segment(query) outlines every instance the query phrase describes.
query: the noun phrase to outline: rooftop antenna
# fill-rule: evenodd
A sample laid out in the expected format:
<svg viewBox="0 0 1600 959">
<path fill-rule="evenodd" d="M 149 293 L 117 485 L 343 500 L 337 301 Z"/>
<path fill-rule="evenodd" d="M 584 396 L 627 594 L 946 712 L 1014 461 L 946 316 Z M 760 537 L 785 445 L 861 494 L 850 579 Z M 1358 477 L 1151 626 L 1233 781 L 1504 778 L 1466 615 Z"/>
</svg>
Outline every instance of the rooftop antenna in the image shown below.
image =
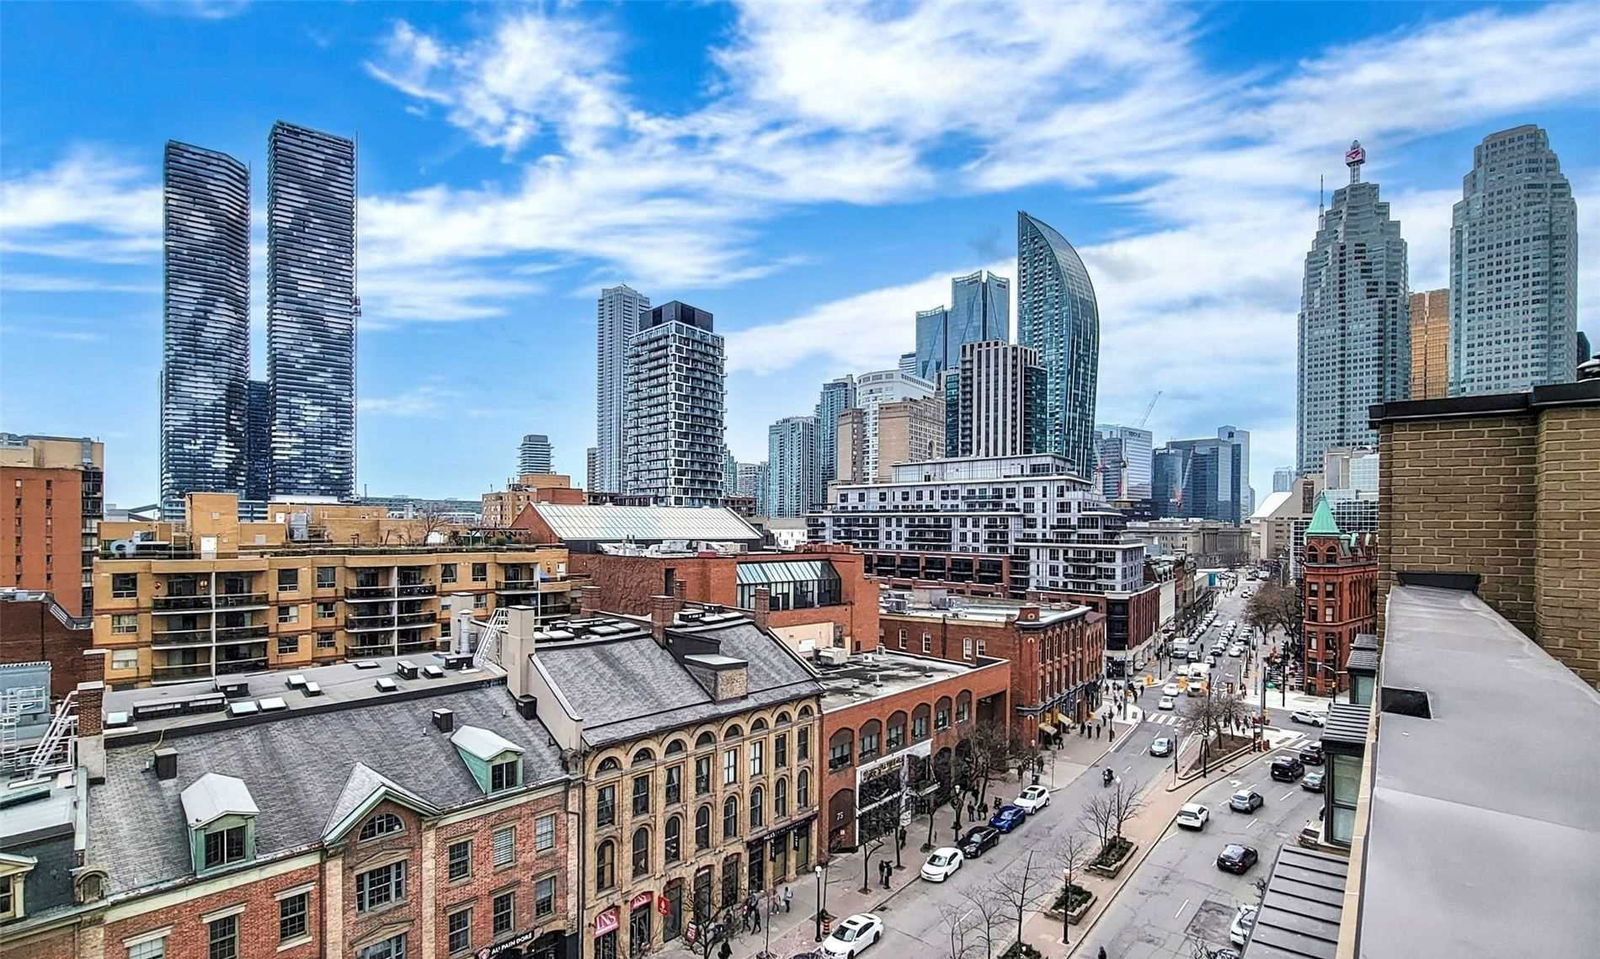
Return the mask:
<svg viewBox="0 0 1600 959">
<path fill-rule="evenodd" d="M 1319 173 L 1319 220 L 1325 213 L 1325 193 L 1324 176 Z"/>
<path fill-rule="evenodd" d="M 1353 140 L 1345 155 L 1345 163 L 1350 169 L 1350 184 L 1360 183 L 1360 168 L 1366 159 L 1365 151 L 1358 140 Z"/>
</svg>

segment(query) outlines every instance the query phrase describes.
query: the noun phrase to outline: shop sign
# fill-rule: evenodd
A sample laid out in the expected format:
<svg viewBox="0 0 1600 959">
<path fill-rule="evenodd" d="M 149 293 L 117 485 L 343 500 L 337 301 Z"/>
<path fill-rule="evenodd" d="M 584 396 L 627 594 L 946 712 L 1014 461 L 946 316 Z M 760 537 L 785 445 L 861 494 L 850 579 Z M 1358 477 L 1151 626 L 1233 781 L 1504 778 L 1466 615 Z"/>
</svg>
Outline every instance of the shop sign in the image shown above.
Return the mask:
<svg viewBox="0 0 1600 959">
<path fill-rule="evenodd" d="M 619 917 L 617 907 L 612 907 L 599 914 L 595 920 L 595 929 L 594 933 L 597 938 L 618 929 L 619 925 Z"/>
<path fill-rule="evenodd" d="M 637 894 L 630 902 L 630 909 L 637 909 L 643 906 L 648 906 L 654 898 L 654 894 L 647 891 Z"/>
</svg>

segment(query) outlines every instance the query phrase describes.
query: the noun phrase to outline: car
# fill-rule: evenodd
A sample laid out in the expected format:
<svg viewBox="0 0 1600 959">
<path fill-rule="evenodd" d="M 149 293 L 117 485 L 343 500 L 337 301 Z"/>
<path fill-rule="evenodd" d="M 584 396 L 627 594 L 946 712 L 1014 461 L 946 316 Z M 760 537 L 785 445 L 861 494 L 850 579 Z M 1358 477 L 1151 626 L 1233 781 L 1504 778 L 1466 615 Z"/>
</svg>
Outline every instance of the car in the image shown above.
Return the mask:
<svg viewBox="0 0 1600 959">
<path fill-rule="evenodd" d="M 960 849 L 952 847 L 943 847 L 934 850 L 928 857 L 921 869 L 921 879 L 932 882 L 942 882 L 959 869 L 964 862 L 964 856 Z"/>
<path fill-rule="evenodd" d="M 1298 751 L 1298 757 L 1301 762 L 1310 765 L 1322 765 L 1324 761 L 1324 753 L 1322 745 L 1319 741 L 1304 744 Z"/>
<path fill-rule="evenodd" d="M 1301 786 L 1303 790 L 1314 792 L 1320 792 L 1324 791 L 1325 776 L 1325 771 L 1321 769 L 1309 770 L 1301 781 Z"/>
<path fill-rule="evenodd" d="M 1162 695 L 1170 697 L 1174 697 L 1180 695 L 1181 691 L 1178 685 L 1174 682 L 1168 682 L 1162 689 Z"/>
<path fill-rule="evenodd" d="M 1187 656 L 1187 662 L 1191 663 L 1191 664 L 1200 662 L 1201 654 L 1198 650 L 1191 650 Z"/>
<path fill-rule="evenodd" d="M 1012 804 L 1008 804 L 1001 807 L 989 820 L 989 825 L 1002 833 L 1009 833 L 1022 824 L 1027 818 L 1027 811 L 1020 807 Z"/>
<path fill-rule="evenodd" d="M 1321 713 L 1307 710 L 1296 710 L 1291 713 L 1290 718 L 1292 722 L 1310 725 L 1317 727 L 1321 727 L 1325 725 L 1326 719 L 1325 715 Z"/>
<path fill-rule="evenodd" d="M 1158 737 L 1153 739 L 1150 745 L 1149 750 L 1150 755 L 1154 756 L 1163 757 L 1171 755 L 1173 746 L 1171 739 L 1167 737 Z"/>
<path fill-rule="evenodd" d="M 961 839 L 959 844 L 966 858 L 971 859 L 979 858 L 983 853 L 995 847 L 999 840 L 1000 834 L 998 830 L 986 825 L 978 825 L 971 828 Z"/>
<path fill-rule="evenodd" d="M 1235 643 L 1227 649 L 1227 655 L 1235 658 L 1243 656 L 1244 649 L 1242 645 L 1238 643 Z"/>
<path fill-rule="evenodd" d="M 1259 858 L 1257 851 L 1251 847 L 1236 843 L 1228 843 L 1217 857 L 1216 863 L 1219 869 L 1236 874 L 1241 875 L 1257 862 Z"/>
<path fill-rule="evenodd" d="M 1250 905 L 1241 905 L 1237 907 L 1235 916 L 1229 928 L 1229 940 L 1233 945 L 1244 946 L 1247 938 L 1256 918 L 1257 907 Z"/>
<path fill-rule="evenodd" d="M 884 928 L 882 920 L 876 915 L 863 913 L 848 916 L 822 941 L 821 950 L 830 957 L 855 957 L 881 938 Z"/>
<path fill-rule="evenodd" d="M 1162 696 L 1157 704 L 1159 710 L 1173 710 L 1175 706 L 1173 698 L 1169 696 Z"/>
<path fill-rule="evenodd" d="M 1264 805 L 1264 799 L 1259 792 L 1251 789 L 1244 789 L 1236 792 L 1230 797 L 1229 804 L 1230 809 L 1236 812 L 1252 813 Z"/>
<path fill-rule="evenodd" d="M 1175 820 L 1176 825 L 1182 828 L 1203 831 L 1209 820 L 1209 808 L 1199 803 L 1187 803 L 1180 807 Z"/>
<path fill-rule="evenodd" d="M 1031 785 L 1022 790 L 1021 794 L 1013 801 L 1013 805 L 1021 808 L 1030 814 L 1034 814 L 1049 805 L 1050 793 L 1046 787 L 1038 785 Z"/>
<path fill-rule="evenodd" d="M 1292 756 L 1279 756 L 1272 761 L 1270 768 L 1270 774 L 1273 781 L 1292 782 L 1300 778 L 1305 772 L 1305 766 L 1300 760 Z"/>
<path fill-rule="evenodd" d="M 1221 947 L 1210 951 L 1207 955 L 1207 959 L 1242 959 L 1242 954 L 1237 950 L 1231 947 Z"/>
</svg>

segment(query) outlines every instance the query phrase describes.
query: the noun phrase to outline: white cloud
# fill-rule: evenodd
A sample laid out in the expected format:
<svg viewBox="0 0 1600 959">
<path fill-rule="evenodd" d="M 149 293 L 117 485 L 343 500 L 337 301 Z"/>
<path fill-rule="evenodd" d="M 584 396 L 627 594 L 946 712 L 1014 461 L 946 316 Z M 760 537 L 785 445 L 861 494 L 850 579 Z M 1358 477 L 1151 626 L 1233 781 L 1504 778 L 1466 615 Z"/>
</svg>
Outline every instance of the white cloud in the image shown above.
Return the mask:
<svg viewBox="0 0 1600 959">
<path fill-rule="evenodd" d="M 24 173 L 0 182 L 0 251 L 102 262 L 130 262 L 160 250 L 161 188 L 151 182 L 151 171 L 90 148 L 75 148 L 53 167 Z"/>
<path fill-rule="evenodd" d="M 397 394 L 380 397 L 361 397 L 358 402 L 359 413 L 364 416 L 379 416 L 405 418 L 432 418 L 444 416 L 461 405 L 462 395 L 460 391 L 433 383 L 423 383 Z"/>
</svg>

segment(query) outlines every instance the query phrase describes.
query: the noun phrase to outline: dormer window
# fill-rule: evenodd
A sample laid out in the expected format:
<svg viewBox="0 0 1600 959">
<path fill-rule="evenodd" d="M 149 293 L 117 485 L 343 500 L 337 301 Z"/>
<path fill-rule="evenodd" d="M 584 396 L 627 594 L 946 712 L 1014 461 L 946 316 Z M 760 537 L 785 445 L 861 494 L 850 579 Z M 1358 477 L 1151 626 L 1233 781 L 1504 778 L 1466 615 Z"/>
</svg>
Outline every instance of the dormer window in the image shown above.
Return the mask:
<svg viewBox="0 0 1600 959">
<path fill-rule="evenodd" d="M 0 853 L 0 921 L 8 921 L 24 918 L 26 914 L 24 896 L 27 875 L 37 864 L 37 860 L 32 857 Z"/>
<path fill-rule="evenodd" d="M 247 861 L 247 830 L 244 824 L 232 827 L 204 832 L 204 852 L 203 867 L 208 870 Z"/>
<path fill-rule="evenodd" d="M 403 823 L 398 816 L 390 813 L 379 813 L 368 819 L 363 825 L 359 834 L 359 841 L 366 841 L 402 832 L 404 828 Z"/>
<path fill-rule="evenodd" d="M 523 784 L 522 765 L 524 748 L 487 729 L 471 726 L 462 726 L 451 736 L 451 741 L 481 789 L 490 794 L 519 787 Z"/>
<path fill-rule="evenodd" d="M 515 787 L 521 784 L 521 758 L 517 756 L 512 756 L 492 764 L 490 768 L 491 778 L 490 792 L 496 792 Z"/>
<path fill-rule="evenodd" d="M 208 772 L 182 791 L 180 798 L 190 835 L 191 860 L 196 873 L 201 874 L 252 861 L 255 857 L 255 825 L 259 811 L 243 780 Z"/>
</svg>

